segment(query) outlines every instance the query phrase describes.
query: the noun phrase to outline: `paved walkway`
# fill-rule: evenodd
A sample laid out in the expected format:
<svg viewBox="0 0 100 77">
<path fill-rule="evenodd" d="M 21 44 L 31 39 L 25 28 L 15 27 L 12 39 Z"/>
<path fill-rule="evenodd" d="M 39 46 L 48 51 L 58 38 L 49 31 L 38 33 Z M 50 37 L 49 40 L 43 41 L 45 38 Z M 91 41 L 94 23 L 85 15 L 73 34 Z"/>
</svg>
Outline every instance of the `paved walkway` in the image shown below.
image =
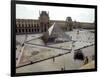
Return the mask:
<svg viewBox="0 0 100 77">
<path fill-rule="evenodd" d="M 67 32 L 68 35 L 69 33 L 72 37 L 72 40 L 75 41 L 77 41 L 72 44 L 76 46 L 72 48 L 72 51 L 71 48 L 61 48 L 57 47 L 56 43 L 55 45 L 45 46 L 40 44 L 40 45 L 38 44 L 30 43 L 30 41 L 35 41 L 31 39 L 34 39 L 34 37 L 32 37 L 32 34 L 27 40 L 26 46 L 27 44 L 30 47 L 33 47 L 33 49 L 32 48 L 28 49 L 26 48 L 25 47 L 25 52 L 26 50 L 27 49 L 27 52 L 33 51 L 31 50 L 37 49 L 41 50 L 40 53 L 41 54 L 43 54 L 38 56 L 37 54 L 37 60 L 36 60 L 34 55 L 33 58 L 31 58 L 30 62 L 16 68 L 16 72 L 33 72 L 48 71 L 53 71 L 60 70 L 60 72 L 63 67 L 66 70 L 70 70 L 77 69 L 83 66 L 83 61 L 78 60 L 74 61 L 73 57 L 74 53 L 75 50 L 82 49 L 82 50 L 85 54 L 87 56 L 89 55 L 90 56 L 94 54 L 93 51 L 94 53 L 94 34 L 90 32 L 86 31 L 82 30 L 84 31 L 80 31 L 80 34 L 77 36 L 75 32 L 76 32 L 78 31 L 72 32 Z M 44 50 L 48 52 L 43 52 Z M 21 39 L 19 40 L 22 40 L 22 36 Z M 37 36 L 36 34 L 35 36 Z M 19 39 L 18 37 L 17 39 Z M 49 51 L 50 50 L 52 51 Z"/>
</svg>

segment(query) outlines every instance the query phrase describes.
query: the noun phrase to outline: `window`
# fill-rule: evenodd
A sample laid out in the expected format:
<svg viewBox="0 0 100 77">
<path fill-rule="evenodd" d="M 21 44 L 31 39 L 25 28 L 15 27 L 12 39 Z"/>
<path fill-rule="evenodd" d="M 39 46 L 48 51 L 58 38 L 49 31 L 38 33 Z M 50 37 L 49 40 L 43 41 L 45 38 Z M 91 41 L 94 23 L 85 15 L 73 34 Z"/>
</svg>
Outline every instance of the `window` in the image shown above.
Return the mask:
<svg viewBox="0 0 100 77">
<path fill-rule="evenodd" d="M 19 23 L 19 27 L 22 27 L 20 25 Z"/>
<path fill-rule="evenodd" d="M 24 27 L 24 24 L 22 24 L 22 27 Z"/>
<path fill-rule="evenodd" d="M 32 28 L 32 33 L 34 31 Z"/>
<path fill-rule="evenodd" d="M 21 31 L 21 29 L 19 29 L 19 34 Z"/>
<path fill-rule="evenodd" d="M 24 33 L 24 29 L 22 29 L 23 34 Z"/>
<path fill-rule="evenodd" d="M 36 30 L 39 32 L 39 29 Z"/>
<path fill-rule="evenodd" d="M 36 24 L 34 24 L 34 28 L 36 28 Z"/>
<path fill-rule="evenodd" d="M 36 33 L 36 28 L 35 31 Z"/>
<path fill-rule="evenodd" d="M 27 26 L 30 27 L 30 24 Z"/>
<path fill-rule="evenodd" d="M 30 32 L 31 32 L 30 28 L 29 31 Z"/>
</svg>

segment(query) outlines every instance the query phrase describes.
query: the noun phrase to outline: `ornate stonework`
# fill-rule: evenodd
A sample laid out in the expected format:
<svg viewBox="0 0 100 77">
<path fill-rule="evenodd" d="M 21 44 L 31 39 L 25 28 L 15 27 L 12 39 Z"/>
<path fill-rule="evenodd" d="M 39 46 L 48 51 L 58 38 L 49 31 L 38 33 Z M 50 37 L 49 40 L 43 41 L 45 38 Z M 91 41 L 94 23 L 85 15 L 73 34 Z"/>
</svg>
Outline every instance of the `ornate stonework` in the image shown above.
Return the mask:
<svg viewBox="0 0 100 77">
<path fill-rule="evenodd" d="M 70 31 L 74 29 L 72 28 L 86 27 L 86 28 L 88 27 L 86 26 L 91 27 L 91 24 L 94 29 L 94 23 L 83 23 L 74 21 L 73 22 L 71 17 L 67 17 L 65 21 L 51 20 L 50 21 L 49 15 L 50 14 L 45 11 L 41 11 L 39 14 L 39 18 L 37 20 L 35 19 L 16 19 L 16 34 L 26 34 L 31 33 L 29 34 L 33 33 L 37 33 L 46 32 L 53 23 L 56 22 L 58 26 L 59 26 L 65 31 Z"/>
</svg>

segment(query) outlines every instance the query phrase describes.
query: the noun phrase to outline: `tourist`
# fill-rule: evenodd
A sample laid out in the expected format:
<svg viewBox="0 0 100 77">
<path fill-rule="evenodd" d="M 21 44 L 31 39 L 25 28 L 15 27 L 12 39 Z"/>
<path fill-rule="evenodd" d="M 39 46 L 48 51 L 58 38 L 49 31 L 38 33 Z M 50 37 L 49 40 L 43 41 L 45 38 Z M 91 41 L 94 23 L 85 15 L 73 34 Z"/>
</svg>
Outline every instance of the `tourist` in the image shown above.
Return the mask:
<svg viewBox="0 0 100 77">
<path fill-rule="evenodd" d="M 64 68 L 61 68 L 61 71 L 64 71 Z"/>
<path fill-rule="evenodd" d="M 87 55 L 84 60 L 84 65 L 88 63 L 89 61 Z"/>
<path fill-rule="evenodd" d="M 55 57 L 53 55 L 53 62 L 55 62 Z"/>
</svg>

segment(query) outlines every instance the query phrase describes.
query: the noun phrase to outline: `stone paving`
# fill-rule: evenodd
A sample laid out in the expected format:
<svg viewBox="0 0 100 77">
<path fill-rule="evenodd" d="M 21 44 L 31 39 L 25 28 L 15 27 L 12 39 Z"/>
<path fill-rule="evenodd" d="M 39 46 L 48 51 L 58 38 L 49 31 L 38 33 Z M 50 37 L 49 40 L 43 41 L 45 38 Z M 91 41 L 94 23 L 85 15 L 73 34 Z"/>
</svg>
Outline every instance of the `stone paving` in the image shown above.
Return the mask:
<svg viewBox="0 0 100 77">
<path fill-rule="evenodd" d="M 35 64 L 28 65 L 23 67 L 17 68 L 16 67 L 16 71 L 17 73 L 26 72 L 32 72 L 49 71 L 54 71 L 58 70 L 61 71 L 61 68 L 65 68 L 63 69 L 68 70 L 78 69 L 83 66 L 83 61 L 78 60 L 74 60 L 73 58 L 74 52 L 76 49 L 84 48 L 82 49 L 82 51 L 85 55 L 89 57 L 89 61 L 91 61 L 91 56 L 94 55 L 95 51 L 94 50 L 94 33 L 92 33 L 87 30 L 83 30 L 79 31 L 79 33 L 77 36 L 77 30 L 73 30 L 75 31 L 67 32 L 65 33 L 70 34 L 68 35 L 72 36 L 72 40 L 76 42 L 74 44 L 73 42 L 74 47 L 72 47 L 72 41 L 68 42 L 61 43 L 49 45 L 47 47 L 42 44 L 39 43 L 41 43 L 40 41 L 42 40 L 38 39 L 39 40 L 35 39 L 39 37 L 43 34 L 34 34 L 28 35 L 27 41 L 29 42 L 27 43 L 25 43 L 24 56 L 25 59 L 26 57 L 26 63 L 30 62 L 31 61 L 33 62 L 45 59 L 51 57 L 55 56 L 59 54 L 63 54 L 69 52 L 70 52 L 70 53 L 54 58 L 56 59 L 50 58 L 50 59 L 35 63 Z M 24 43 L 25 35 L 17 35 L 16 38 L 16 40 L 20 42 L 22 45 L 23 41 Z M 21 48 L 19 44 L 17 47 L 16 54 L 17 59 L 20 53 L 20 50 Z M 69 50 L 62 50 L 65 49 L 72 49 L 71 51 Z M 34 55 L 34 52 L 37 51 L 38 53 Z M 85 48 L 82 47 L 87 46 L 86 48 Z M 32 44 L 27 44 L 30 43 Z M 56 48 L 58 47 L 59 49 Z M 36 44 L 38 45 L 35 45 Z"/>
</svg>

